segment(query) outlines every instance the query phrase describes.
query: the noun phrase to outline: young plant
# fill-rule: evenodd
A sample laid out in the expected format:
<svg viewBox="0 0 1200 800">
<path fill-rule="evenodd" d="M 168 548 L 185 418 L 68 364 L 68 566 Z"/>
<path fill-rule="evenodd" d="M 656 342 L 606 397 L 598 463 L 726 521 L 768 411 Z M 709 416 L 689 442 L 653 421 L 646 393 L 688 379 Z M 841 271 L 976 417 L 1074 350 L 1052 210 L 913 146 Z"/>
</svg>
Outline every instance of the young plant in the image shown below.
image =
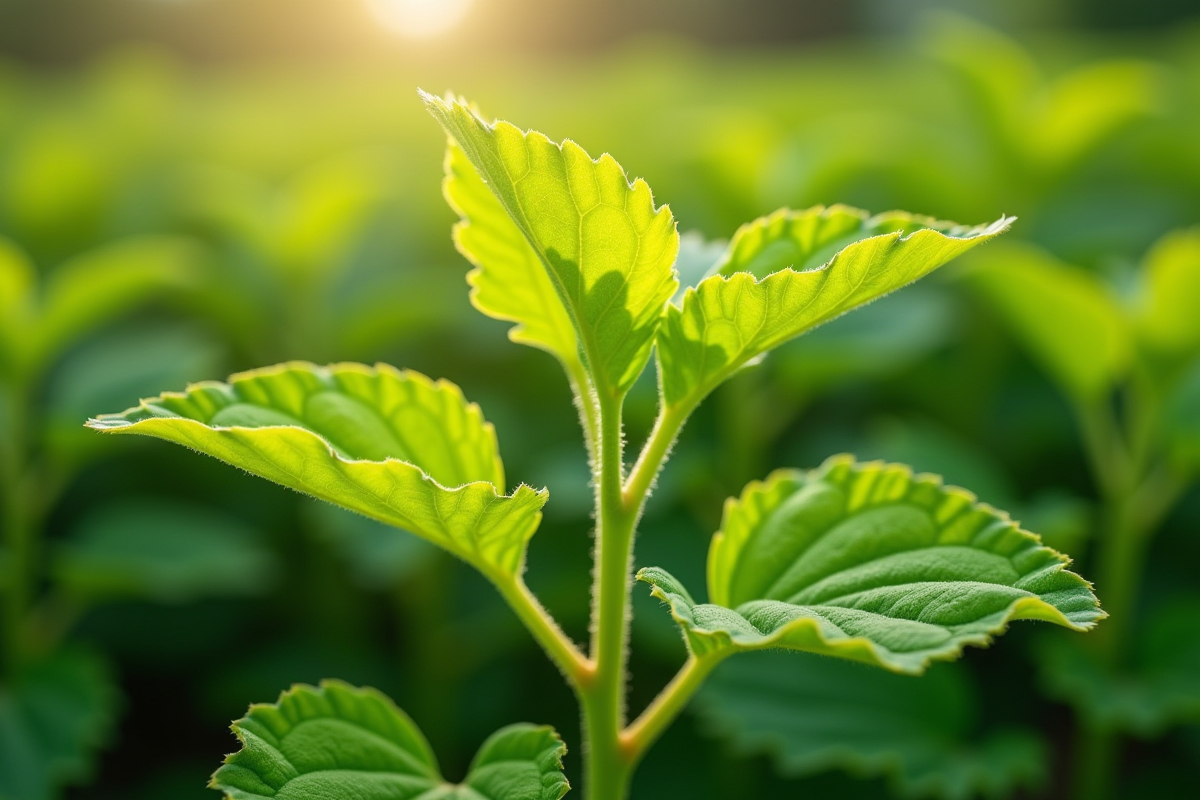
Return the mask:
<svg viewBox="0 0 1200 800">
<path fill-rule="evenodd" d="M 1041 662 L 1048 690 L 1077 709 L 1081 726 L 1076 755 L 1074 796 L 1082 800 L 1110 798 L 1117 785 L 1121 735 L 1158 736 L 1175 724 L 1200 719 L 1200 618 L 1194 598 L 1173 597 L 1138 625 L 1147 555 L 1155 533 L 1200 473 L 1200 322 L 1196 306 L 1200 293 L 1200 229 L 1167 234 L 1148 252 L 1136 287 L 1124 298 L 1093 273 L 1058 261 L 1030 245 L 1005 245 L 976 259 L 968 275 L 971 282 L 996 309 L 1060 389 L 1075 417 L 1098 496 L 1098 526 L 1090 555 L 1114 619 L 1082 648 L 1052 642 Z"/>
<path fill-rule="evenodd" d="M 707 274 L 681 292 L 675 265 L 680 241 L 671 211 L 655 205 L 647 184 L 630 180 L 610 155 L 593 159 L 575 144 L 482 119 L 462 101 L 421 95 L 450 137 L 444 193 L 462 219 L 453 232 L 458 248 L 476 267 L 469 277 L 474 305 L 487 315 L 516 323 L 510 338 L 547 351 L 561 362 L 575 395 L 592 468 L 596 523 L 590 643 L 584 648 L 567 636 L 524 583 L 525 554 L 549 494 L 521 484 L 509 493 L 494 430 L 452 384 L 382 365 L 288 363 L 146 400 L 139 407 L 88 422 L 100 431 L 151 435 L 182 444 L 279 483 L 422 536 L 475 567 L 488 578 L 568 681 L 582 706 L 585 795 L 596 800 L 624 799 L 635 767 L 717 664 L 736 653 L 770 648 L 825 654 L 911 675 L 989 641 L 1015 619 L 1040 619 L 1087 631 L 1104 615 L 1086 581 L 1065 569 L 1068 560 L 969 493 L 898 465 L 834 457 L 815 470 L 781 470 L 729 501 L 709 553 L 708 603 L 701 603 L 663 568 L 643 568 L 636 576 L 667 604 L 690 653 L 676 676 L 632 721 L 625 708 L 634 536 L 652 486 L 688 417 L 717 386 L 789 339 L 911 282 L 1008 228 L 1010 219 L 972 228 L 896 212 L 874 216 L 843 206 L 778 212 L 742 227 Z M 485 743 L 462 788 L 444 784 L 429 749 L 412 722 L 378 693 L 329 683 L 289 690 L 275 706 L 255 706 L 234 728 L 244 747 L 216 773 L 212 785 L 238 800 L 269 797 L 385 798 L 434 791 L 437 797 L 558 798 L 566 792 L 558 737 L 545 728 L 509 727 Z M 660 412 L 634 464 L 625 463 L 623 400 L 656 355 Z"/>
</svg>

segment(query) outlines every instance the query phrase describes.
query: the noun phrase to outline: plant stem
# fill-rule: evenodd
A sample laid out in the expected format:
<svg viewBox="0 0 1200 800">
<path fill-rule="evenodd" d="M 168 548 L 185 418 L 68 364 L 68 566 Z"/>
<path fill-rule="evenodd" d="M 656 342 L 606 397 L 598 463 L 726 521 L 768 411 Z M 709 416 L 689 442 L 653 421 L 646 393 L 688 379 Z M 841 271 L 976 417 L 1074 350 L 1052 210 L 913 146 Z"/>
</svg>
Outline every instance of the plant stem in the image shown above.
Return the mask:
<svg viewBox="0 0 1200 800">
<path fill-rule="evenodd" d="M 660 410 L 650 435 L 622 491 L 622 500 L 627 510 L 632 509 L 635 514 L 639 514 L 654 482 L 678 436 L 688 415 L 687 411 L 674 407 L 664 406 Z"/>
<path fill-rule="evenodd" d="M 597 402 L 585 369 L 578 359 L 562 361 L 573 393 L 584 433 L 585 444 L 592 469 L 595 470 L 598 457 L 596 450 L 599 439 L 599 424 Z"/>
<path fill-rule="evenodd" d="M 632 548 L 638 509 L 627 509 L 623 489 L 622 397 L 600 396 L 600 442 L 597 469 L 597 525 L 594 574 L 591 653 L 595 664 L 594 678 L 582 693 L 586 744 L 585 759 L 585 796 L 591 800 L 622 800 L 627 796 L 631 767 L 621 750 L 619 735 L 624 724 L 629 602 L 631 583 Z"/>
<path fill-rule="evenodd" d="M 594 665 L 566 635 L 525 584 L 521 578 L 508 576 L 494 579 L 495 584 L 506 601 L 548 656 L 563 673 L 572 687 L 578 694 L 584 685 L 590 683 L 594 670 Z"/>
<path fill-rule="evenodd" d="M 672 680 L 636 720 L 621 733 L 621 745 L 628 761 L 634 766 L 646 752 L 677 717 L 714 668 L 724 659 L 724 654 L 700 658 L 690 655 L 687 661 Z"/>
</svg>

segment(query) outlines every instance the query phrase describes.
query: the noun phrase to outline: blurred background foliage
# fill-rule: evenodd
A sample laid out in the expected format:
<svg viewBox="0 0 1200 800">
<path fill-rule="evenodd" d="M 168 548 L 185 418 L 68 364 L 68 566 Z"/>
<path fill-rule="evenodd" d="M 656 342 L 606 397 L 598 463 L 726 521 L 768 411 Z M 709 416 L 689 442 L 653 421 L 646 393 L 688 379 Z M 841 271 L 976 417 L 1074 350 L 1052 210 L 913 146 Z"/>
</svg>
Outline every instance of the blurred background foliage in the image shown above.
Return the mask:
<svg viewBox="0 0 1200 800">
<path fill-rule="evenodd" d="M 731 662 L 645 762 L 634 797 L 1177 797 L 1200 763 L 1200 492 L 1200 240 L 1200 85 L 1200 22 L 1192 2 L 803 2 L 476 0 L 456 28 L 421 40 L 395 35 L 363 0 L 0 0 L 0 589 L 5 597 L 4 679 L 0 686 L 0 799 L 205 798 L 205 779 L 234 744 L 227 722 L 294 682 L 333 677 L 379 686 L 416 718 L 452 776 L 487 732 L 517 719 L 556 724 L 575 748 L 576 710 L 569 692 L 482 579 L 424 544 L 167 446 L 87 435 L 82 419 L 191 382 L 288 359 L 382 361 L 455 380 L 496 425 L 510 479 L 551 488 L 545 523 L 531 546 L 529 583 L 578 639 L 586 636 L 590 492 L 570 394 L 551 358 L 507 342 L 504 325 L 473 312 L 439 188 L 444 141 L 414 91 L 453 88 L 494 114 L 616 157 L 673 208 L 695 263 L 743 222 L 781 207 L 843 202 L 878 211 L 897 207 L 971 224 L 1017 214 L 1013 233 L 934 277 L 808 335 L 722 388 L 691 422 L 647 511 L 637 556 L 699 586 L 722 499 L 777 466 L 813 467 L 834 451 L 904 461 L 971 489 L 1072 555 L 1114 615 L 1091 643 L 1024 624 L 994 649 L 916 680 L 814 658 L 768 654 Z M 640 591 L 634 627 L 633 705 L 648 702 L 683 656 L 669 617 Z M 653 376 L 631 394 L 630 437 L 637 441 L 653 419 Z"/>
</svg>

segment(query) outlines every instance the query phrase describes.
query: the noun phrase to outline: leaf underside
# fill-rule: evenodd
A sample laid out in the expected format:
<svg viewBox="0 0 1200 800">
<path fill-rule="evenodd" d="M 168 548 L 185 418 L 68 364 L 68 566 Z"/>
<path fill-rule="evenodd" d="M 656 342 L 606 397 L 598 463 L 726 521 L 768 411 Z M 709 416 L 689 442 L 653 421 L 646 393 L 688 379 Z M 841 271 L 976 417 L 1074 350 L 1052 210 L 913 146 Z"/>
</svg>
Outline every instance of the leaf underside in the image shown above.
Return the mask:
<svg viewBox="0 0 1200 800">
<path fill-rule="evenodd" d="M 816 207 L 801 211 L 784 209 L 743 226 L 733 238 L 724 257 L 712 268 L 712 273 L 668 308 L 656 340 L 663 395 L 668 406 L 691 409 L 728 377 L 763 354 L 810 329 L 914 281 L 971 248 L 1006 231 L 1012 220 L 1005 217 L 991 224 L 971 228 L 896 211 L 871 217 L 866 212 L 844 206 Z"/>
<path fill-rule="evenodd" d="M 692 652 L 700 656 L 777 647 L 832 655 L 876 665 L 897 672 L 919 674 L 933 661 L 954 659 L 966 645 L 985 646 L 1014 619 L 1038 619 L 1085 631 L 1104 615 L 1087 582 L 1065 569 L 1067 559 L 964 490 L 944 486 L 937 475 L 914 475 L 905 465 L 857 462 L 841 455 L 810 472 L 783 469 L 761 483 L 750 483 L 740 499 L 727 501 L 722 530 L 715 535 L 709 552 L 708 587 L 713 604 L 698 604 L 674 578 L 659 568 L 644 569 L 638 574 L 669 607 Z"/>
<path fill-rule="evenodd" d="M 494 204 L 478 204 L 485 218 L 471 217 L 465 191 L 459 195 L 449 186 L 450 202 L 467 217 L 468 226 L 458 234 L 459 245 L 484 269 L 476 279 L 482 298 L 488 298 L 488 270 L 516 277 L 522 290 L 538 296 L 538 304 L 546 303 L 541 280 L 531 278 L 530 249 L 541 263 L 573 325 L 583 358 L 599 391 L 621 396 L 632 386 L 649 359 L 663 308 L 678 286 L 673 267 L 680 242 L 669 208 L 656 207 L 649 187 L 641 179 L 630 182 L 621 166 L 607 153 L 595 160 L 570 139 L 556 144 L 538 132 L 524 132 L 506 122 L 487 123 L 464 103 L 421 93 L 426 105 L 453 141 L 450 157 L 452 167 L 465 168 L 461 161 L 455 164 L 454 144 L 462 150 L 477 176 L 461 179 L 475 187 L 485 183 L 529 247 L 518 247 L 511 228 L 498 222 Z M 485 312 L 524 323 L 528 335 L 531 320 L 554 326 L 552 346 L 544 331 L 535 331 L 538 346 L 559 350 L 567 344 L 553 313 L 544 307 L 513 312 L 479 297 Z M 477 239 L 471 229 L 487 220 L 496 223 L 487 242 L 481 229 Z"/>
<path fill-rule="evenodd" d="M 538 526 L 547 494 L 522 485 L 509 495 L 503 495 L 504 477 L 494 430 L 453 384 L 382 365 L 337 364 L 329 367 L 294 362 L 231 376 L 228 383 L 208 382 L 192 385 L 185 393 L 166 393 L 121 414 L 105 415 L 89 422 L 90 427 L 107 432 L 145 434 L 182 444 L 273 481 L 426 538 L 494 577 L 516 575 L 523 564 L 525 545 Z"/>
<path fill-rule="evenodd" d="M 977 712 L 968 673 L 958 665 L 939 665 L 918 681 L 853 663 L 806 654 L 763 652 L 729 661 L 713 674 L 697 699 L 697 709 L 706 729 L 731 743 L 741 753 L 768 753 L 780 773 L 789 777 L 808 776 L 831 769 L 843 769 L 857 776 L 888 776 L 898 796 L 965 800 L 982 794 L 995 797 L 1007 796 L 1020 787 L 1038 786 L 1044 778 L 1047 754 L 1043 743 L 1032 732 L 1012 730 L 975 737 L 971 735 Z"/>
<path fill-rule="evenodd" d="M 319 687 L 298 685 L 283 693 L 277 703 L 256 705 L 232 727 L 243 749 L 227 757 L 223 766 L 215 773 L 209 786 L 224 792 L 229 800 L 417 800 L 558 800 L 570 789 L 560 767 L 565 747 L 552 728 L 521 724 L 509 726 L 492 735 L 480 748 L 462 785 L 446 783 L 428 744 L 412 720 L 383 694 L 337 681 L 323 681 Z"/>
</svg>

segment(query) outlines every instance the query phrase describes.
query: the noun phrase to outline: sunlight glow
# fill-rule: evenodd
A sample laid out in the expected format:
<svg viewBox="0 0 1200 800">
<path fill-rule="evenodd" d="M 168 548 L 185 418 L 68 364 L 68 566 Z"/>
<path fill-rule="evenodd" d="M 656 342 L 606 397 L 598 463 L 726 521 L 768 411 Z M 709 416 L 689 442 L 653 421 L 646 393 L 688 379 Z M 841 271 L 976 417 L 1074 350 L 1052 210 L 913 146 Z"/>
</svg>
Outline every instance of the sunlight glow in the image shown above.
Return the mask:
<svg viewBox="0 0 1200 800">
<path fill-rule="evenodd" d="M 394 32 L 409 38 L 428 38 L 444 33 L 463 20 L 475 0 L 367 0 L 369 6 L 378 20 Z"/>
</svg>

